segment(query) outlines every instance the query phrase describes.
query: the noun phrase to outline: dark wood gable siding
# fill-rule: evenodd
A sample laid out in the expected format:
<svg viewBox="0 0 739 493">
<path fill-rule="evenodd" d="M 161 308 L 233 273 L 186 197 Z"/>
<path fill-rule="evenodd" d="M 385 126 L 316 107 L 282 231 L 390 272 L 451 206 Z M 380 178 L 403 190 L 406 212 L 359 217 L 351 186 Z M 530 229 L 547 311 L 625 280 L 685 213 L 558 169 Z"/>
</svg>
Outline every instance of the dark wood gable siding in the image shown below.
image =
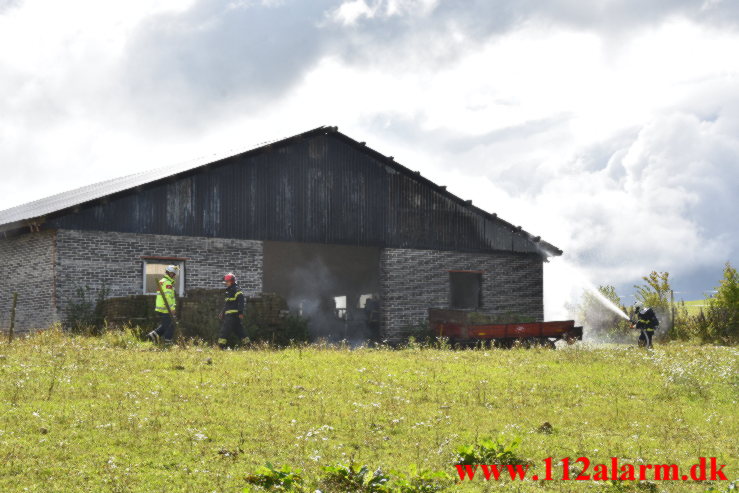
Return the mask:
<svg viewBox="0 0 739 493">
<path fill-rule="evenodd" d="M 435 185 L 338 133 L 327 132 L 289 140 L 221 161 L 88 204 L 47 218 L 46 228 L 78 229 L 267 240 L 469 251 L 500 250 L 522 252 L 537 252 L 535 244 L 508 224 L 471 207 Z"/>
</svg>

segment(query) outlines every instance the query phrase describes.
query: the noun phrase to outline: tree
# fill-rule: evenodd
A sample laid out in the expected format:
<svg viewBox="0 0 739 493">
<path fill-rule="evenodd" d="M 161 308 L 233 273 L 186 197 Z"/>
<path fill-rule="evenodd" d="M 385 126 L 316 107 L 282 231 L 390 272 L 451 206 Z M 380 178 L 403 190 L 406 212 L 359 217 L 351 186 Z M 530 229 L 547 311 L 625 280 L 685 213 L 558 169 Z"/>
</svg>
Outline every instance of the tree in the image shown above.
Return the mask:
<svg viewBox="0 0 739 493">
<path fill-rule="evenodd" d="M 739 339 L 739 275 L 729 262 L 727 262 L 724 269 L 724 276 L 717 288 L 717 292 L 710 302 L 709 306 L 709 310 L 714 319 L 716 335 L 721 339 L 730 340 L 735 340 Z"/>
<path fill-rule="evenodd" d="M 727 262 L 724 271 L 724 276 L 717 288 L 715 296 L 708 300 L 708 307 L 694 315 L 688 313 L 683 303 L 678 309 L 678 315 L 673 336 L 678 338 L 699 340 L 704 343 L 711 343 L 734 344 L 739 343 L 739 276 L 736 269 Z"/>
<path fill-rule="evenodd" d="M 637 291 L 635 296 L 637 304 L 646 307 L 651 307 L 656 314 L 662 328 L 661 335 L 662 337 L 666 336 L 673 337 L 675 328 L 672 319 L 672 308 L 670 298 L 671 289 L 669 281 L 669 272 L 662 272 L 652 271 L 649 275 L 642 278 L 646 284 L 640 285 L 634 285 Z M 665 328 L 669 332 L 664 332 Z"/>
<path fill-rule="evenodd" d="M 666 313 L 670 308 L 670 293 L 671 289 L 669 281 L 669 272 L 662 272 L 652 271 L 649 275 L 642 278 L 646 283 L 640 286 L 638 285 L 633 286 L 637 289 L 636 299 L 639 304 L 646 307 L 652 307 L 656 311 L 660 311 Z"/>
</svg>

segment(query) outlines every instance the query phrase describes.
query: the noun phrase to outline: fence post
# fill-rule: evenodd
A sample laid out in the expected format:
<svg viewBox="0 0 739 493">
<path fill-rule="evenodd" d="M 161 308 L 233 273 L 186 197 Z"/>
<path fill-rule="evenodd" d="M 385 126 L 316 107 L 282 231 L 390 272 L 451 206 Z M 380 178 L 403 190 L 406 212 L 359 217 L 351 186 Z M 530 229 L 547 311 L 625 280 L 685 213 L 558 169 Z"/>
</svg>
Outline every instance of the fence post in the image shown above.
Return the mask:
<svg viewBox="0 0 739 493">
<path fill-rule="evenodd" d="M 670 290 L 670 296 L 671 318 L 671 333 L 674 333 L 675 317 L 674 293 L 673 291 L 674 290 Z"/>
<path fill-rule="evenodd" d="M 13 298 L 10 319 L 9 338 L 9 342 L 12 342 L 14 334 L 15 316 L 16 312 L 17 298 L 17 292 L 13 292 Z"/>
</svg>

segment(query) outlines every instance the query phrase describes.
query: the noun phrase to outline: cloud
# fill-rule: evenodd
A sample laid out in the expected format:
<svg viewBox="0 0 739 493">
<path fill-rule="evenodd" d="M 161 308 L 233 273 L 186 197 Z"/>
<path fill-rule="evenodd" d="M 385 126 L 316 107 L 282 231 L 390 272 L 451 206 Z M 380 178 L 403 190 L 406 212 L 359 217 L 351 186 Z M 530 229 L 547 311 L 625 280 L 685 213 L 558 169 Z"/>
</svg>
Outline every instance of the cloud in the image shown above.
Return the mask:
<svg viewBox="0 0 739 493">
<path fill-rule="evenodd" d="M 330 50 L 333 33 L 330 27 L 321 26 L 326 8 L 332 2 L 232 2 L 202 0 L 185 12 L 164 13 L 148 19 L 140 26 L 128 44 L 121 72 L 127 91 L 126 97 L 140 107 L 149 107 L 149 115 L 176 124 L 186 121 L 199 130 L 210 124 L 209 119 L 219 115 L 252 112 L 272 104 L 283 96 L 320 57 Z"/>
<path fill-rule="evenodd" d="M 349 28 L 344 33 L 346 62 L 366 63 L 370 61 L 396 65 L 401 54 L 405 64 L 448 63 L 467 51 L 483 45 L 492 39 L 523 27 L 535 25 L 547 29 L 554 27 L 592 32 L 611 39 L 616 47 L 640 30 L 652 28 L 670 20 L 679 19 L 731 30 L 739 27 L 739 5 L 729 0 L 668 0 L 656 2 L 644 2 L 640 0 L 604 0 L 588 2 L 573 0 L 558 0 L 543 2 L 532 0 L 489 1 L 483 0 L 446 1 L 418 0 L 351 0 L 342 2 L 328 17 L 335 22 Z"/>
<path fill-rule="evenodd" d="M 573 146 L 569 120 L 563 117 L 531 122 L 468 136 L 451 128 L 423 129 L 423 117 L 405 119 L 392 113 L 372 120 L 373 133 L 392 135 L 392 142 L 385 145 L 395 150 L 395 156 L 415 155 L 406 148 L 425 147 L 424 175 L 448 187 L 452 192 L 555 244 L 566 252 L 564 258 L 552 260 L 589 273 L 594 284 L 612 284 L 625 294 L 651 270 L 670 271 L 678 298 L 695 299 L 717 284 L 724 261 L 739 265 L 739 235 L 731 222 L 739 213 L 739 132 L 739 94 L 734 76 L 703 80 L 684 92 L 682 99 L 668 108 L 656 109 L 641 123 L 607 132 L 605 138 Z M 568 286 L 565 297 L 548 303 L 563 308 L 571 291 Z M 415 157 L 407 161 L 414 170 L 422 161 Z M 565 281 L 562 269 L 555 269 L 553 274 Z"/>
<path fill-rule="evenodd" d="M 21 1 L 22 0 L 0 0 L 0 14 L 1 16 L 4 12 L 20 5 Z"/>
<path fill-rule="evenodd" d="M 99 180 L 259 141 L 255 136 L 278 137 L 321 124 L 338 124 L 342 129 L 462 196 L 566 250 L 567 259 L 589 270 L 596 283 L 631 284 L 654 268 L 673 271 L 700 289 L 714 284 L 726 259 L 737 263 L 738 235 L 725 220 L 739 211 L 736 195 L 739 123 L 738 2 L 725 0 L 623 1 L 551 1 L 319 0 L 311 3 L 292 0 L 171 1 L 134 0 L 119 4 L 80 0 L 68 2 L 0 1 L 0 159 L 4 178 L 0 183 L 1 208 Z"/>
<path fill-rule="evenodd" d="M 675 111 L 657 117 L 643 126 L 633 140 L 614 152 L 603 169 L 563 170 L 560 176 L 546 184 L 540 193 L 531 197 L 531 223 L 539 223 L 544 230 L 540 234 L 565 250 L 568 261 L 585 268 L 596 283 L 615 285 L 624 291 L 650 270 L 669 271 L 685 299 L 698 298 L 717 283 L 721 267 L 727 259 L 736 264 L 739 259 L 739 237 L 729 220 L 739 212 L 739 198 L 735 192 L 739 186 L 739 140 L 735 134 L 727 134 L 721 117 L 714 121 L 706 121 L 691 113 Z"/>
<path fill-rule="evenodd" d="M 157 125 L 168 124 L 177 125 L 187 119 L 191 129 L 199 130 L 209 122 L 203 116 L 221 118 L 262 111 L 300 84 L 307 73 L 324 59 L 335 57 L 348 66 L 379 66 L 385 71 L 433 71 L 457 62 L 460 58 L 517 29 L 551 30 L 555 27 L 594 32 L 603 37 L 616 32 L 619 41 L 646 26 L 657 26 L 664 21 L 676 17 L 700 19 L 708 23 L 720 18 L 724 24 L 737 15 L 732 4 L 722 2 L 670 1 L 649 3 L 608 1 L 583 3 L 566 0 L 544 3 L 527 1 L 491 2 L 479 0 L 471 2 L 442 2 L 430 0 L 322 0 L 308 3 L 294 0 L 274 1 L 246 1 L 200 0 L 187 10 L 157 14 L 139 25 L 126 46 L 125 58 L 117 76 L 126 92 L 125 97 Z"/>
</svg>

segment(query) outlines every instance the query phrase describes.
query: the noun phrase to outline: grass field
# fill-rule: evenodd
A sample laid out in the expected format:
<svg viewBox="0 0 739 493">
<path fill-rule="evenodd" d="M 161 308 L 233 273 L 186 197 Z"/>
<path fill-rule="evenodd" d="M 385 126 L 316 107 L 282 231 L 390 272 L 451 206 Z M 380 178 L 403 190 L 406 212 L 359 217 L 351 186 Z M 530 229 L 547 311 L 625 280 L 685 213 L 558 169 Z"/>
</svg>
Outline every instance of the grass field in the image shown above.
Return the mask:
<svg viewBox="0 0 739 493">
<path fill-rule="evenodd" d="M 397 476 L 417 470 L 443 471 L 454 477 L 454 449 L 486 437 L 521 438 L 516 455 L 533 462 L 533 472 L 543 473 L 542 459 L 587 456 L 595 465 L 618 456 L 623 463 L 677 464 L 685 471 L 701 457 L 717 456 L 730 480 L 739 479 L 739 349 L 726 347 L 667 345 L 649 352 L 625 346 L 575 346 L 554 350 L 355 349 L 310 347 L 273 350 L 224 351 L 194 346 L 157 350 L 125 333 L 108 334 L 100 338 L 69 337 L 53 330 L 0 347 L 0 491 L 242 491 L 248 486 L 244 478 L 268 462 L 300 469 L 308 491 L 334 491 L 321 481 L 324 466 L 353 461 Z M 443 482 L 453 491 L 624 491 L 726 491 L 728 483 L 692 482 L 610 483 L 586 481 L 475 481 L 461 483 Z M 545 421 L 553 426 L 550 434 L 539 429 Z"/>
<path fill-rule="evenodd" d="M 683 302 L 687 311 L 689 315 L 698 315 L 701 310 L 705 312 L 708 308 L 709 304 L 709 300 L 694 300 L 692 301 L 685 301 Z M 679 308 L 680 304 L 677 304 L 678 309 Z"/>
</svg>

